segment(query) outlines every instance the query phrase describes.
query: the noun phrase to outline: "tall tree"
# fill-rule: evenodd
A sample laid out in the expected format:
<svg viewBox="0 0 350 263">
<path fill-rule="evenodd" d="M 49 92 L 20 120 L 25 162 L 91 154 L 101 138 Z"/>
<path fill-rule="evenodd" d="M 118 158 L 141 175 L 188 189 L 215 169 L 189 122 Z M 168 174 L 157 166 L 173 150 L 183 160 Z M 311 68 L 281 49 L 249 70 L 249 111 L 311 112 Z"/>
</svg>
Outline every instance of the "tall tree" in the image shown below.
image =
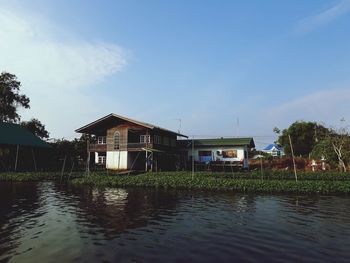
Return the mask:
<svg viewBox="0 0 350 263">
<path fill-rule="evenodd" d="M 349 158 L 350 150 L 349 152 L 350 138 L 347 129 L 343 127 L 337 130 L 336 130 L 329 134 L 328 140 L 329 140 L 334 151 L 338 159 L 339 169 L 345 172 L 347 171 L 346 165 L 346 162 Z"/>
<path fill-rule="evenodd" d="M 0 75 L 0 121 L 11 122 L 16 122 L 20 120 L 20 116 L 17 111 L 18 107 L 30 108 L 29 102 L 30 102 L 28 97 L 20 93 L 21 83 L 18 81 L 16 76 L 12 74 L 3 71 Z"/>
<path fill-rule="evenodd" d="M 307 157 L 311 152 L 317 143 L 324 138 L 325 138 L 329 131 L 327 128 L 320 124 L 315 122 L 296 121 L 286 129 L 283 130 L 277 141 L 281 145 L 285 148 L 286 153 L 290 153 L 290 145 L 288 136 L 290 134 L 293 145 L 295 155 L 299 156 L 303 156 Z"/>
<path fill-rule="evenodd" d="M 325 138 L 316 144 L 312 152 L 312 156 L 315 158 L 326 158 L 327 162 L 334 165 L 338 165 L 340 170 L 346 172 L 347 170 L 347 166 L 350 162 L 350 136 L 349 132 L 347 128 L 344 124 L 345 120 L 342 118 L 342 124 L 340 128 L 330 128 Z"/>
<path fill-rule="evenodd" d="M 49 132 L 46 130 L 45 125 L 44 125 L 37 119 L 33 118 L 29 121 L 24 121 L 19 124 L 31 132 L 35 135 L 41 138 L 42 139 L 46 138 L 45 139 L 49 138 Z"/>
</svg>

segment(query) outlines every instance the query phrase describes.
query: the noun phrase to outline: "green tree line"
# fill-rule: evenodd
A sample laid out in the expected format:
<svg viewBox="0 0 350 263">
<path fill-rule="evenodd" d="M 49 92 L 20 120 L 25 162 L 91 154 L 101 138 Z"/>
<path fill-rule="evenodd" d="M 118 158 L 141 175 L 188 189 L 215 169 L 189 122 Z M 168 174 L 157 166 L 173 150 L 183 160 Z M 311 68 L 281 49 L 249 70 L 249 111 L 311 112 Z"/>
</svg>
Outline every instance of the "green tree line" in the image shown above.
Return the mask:
<svg viewBox="0 0 350 263">
<path fill-rule="evenodd" d="M 327 163 L 338 167 L 341 171 L 346 171 L 350 163 L 350 137 L 348 129 L 346 125 L 345 119 L 341 119 L 340 124 L 338 128 L 331 127 L 327 127 L 323 124 L 307 121 L 297 121 L 293 123 L 287 128 L 281 131 L 277 128 L 274 128 L 274 132 L 278 134 L 278 138 L 276 143 L 284 147 L 285 153 L 290 154 L 291 152 L 291 146 L 289 140 L 290 135 L 294 152 L 296 156 L 315 159 L 325 159 Z"/>
</svg>

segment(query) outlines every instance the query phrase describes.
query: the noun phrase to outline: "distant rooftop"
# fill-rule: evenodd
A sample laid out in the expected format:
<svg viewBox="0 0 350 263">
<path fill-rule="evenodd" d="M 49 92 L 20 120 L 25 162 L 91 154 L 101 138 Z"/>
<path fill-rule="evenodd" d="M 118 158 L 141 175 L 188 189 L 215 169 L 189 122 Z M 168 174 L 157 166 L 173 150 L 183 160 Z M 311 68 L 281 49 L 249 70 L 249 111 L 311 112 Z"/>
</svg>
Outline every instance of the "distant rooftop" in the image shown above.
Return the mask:
<svg viewBox="0 0 350 263">
<path fill-rule="evenodd" d="M 280 146 L 274 143 L 272 144 L 271 144 L 264 148 L 263 151 L 270 151 L 274 148 L 275 148 L 279 151 L 283 151 L 284 150 L 283 147 Z"/>
</svg>

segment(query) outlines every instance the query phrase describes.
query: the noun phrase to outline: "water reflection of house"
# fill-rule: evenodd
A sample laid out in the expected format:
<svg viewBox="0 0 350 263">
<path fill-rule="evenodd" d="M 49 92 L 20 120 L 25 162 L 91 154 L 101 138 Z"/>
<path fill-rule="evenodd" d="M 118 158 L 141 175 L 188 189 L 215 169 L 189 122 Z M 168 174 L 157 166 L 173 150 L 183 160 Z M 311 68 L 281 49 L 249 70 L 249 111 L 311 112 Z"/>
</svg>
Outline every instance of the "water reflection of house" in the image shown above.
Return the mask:
<svg viewBox="0 0 350 263">
<path fill-rule="evenodd" d="M 83 198 L 78 199 L 80 203 L 80 212 L 76 214 L 80 222 L 85 223 L 87 222 L 95 227 L 99 227 L 107 238 L 113 238 L 117 235 L 126 231 L 147 226 L 153 220 L 157 220 L 163 216 L 162 213 L 168 214 L 173 212 L 178 203 L 178 198 L 176 192 L 168 191 L 160 191 L 152 189 L 130 189 L 108 188 L 102 189 L 80 188 L 73 188 L 74 193 L 82 196 Z"/>
<path fill-rule="evenodd" d="M 213 166 L 236 164 L 234 165 L 240 165 L 244 168 L 248 168 L 248 151 L 255 146 L 253 138 L 217 138 L 215 139 L 206 139 L 184 140 L 179 140 L 178 144 L 183 147 L 181 148 L 188 153 L 186 154 L 190 160 L 193 156 L 195 162 L 200 163 L 209 163 Z M 193 147 L 191 146 L 193 141 Z"/>
</svg>

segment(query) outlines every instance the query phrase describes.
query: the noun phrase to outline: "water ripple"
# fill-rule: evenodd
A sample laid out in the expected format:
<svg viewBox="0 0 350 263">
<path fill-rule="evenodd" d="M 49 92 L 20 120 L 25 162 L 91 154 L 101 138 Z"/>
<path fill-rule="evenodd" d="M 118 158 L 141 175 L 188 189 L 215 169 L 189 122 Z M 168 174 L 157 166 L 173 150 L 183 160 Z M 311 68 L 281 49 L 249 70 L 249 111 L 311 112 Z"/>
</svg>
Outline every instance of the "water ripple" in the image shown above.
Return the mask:
<svg viewBox="0 0 350 263">
<path fill-rule="evenodd" d="M 97 189 L 85 187 L 69 187 L 47 182 L 45 183 L 0 183 L 0 262 L 97 262 L 226 262 L 331 262 L 347 262 L 350 257 L 350 216 L 347 211 L 350 206 L 350 197 L 316 196 L 255 195 L 228 193 L 177 191 L 168 191 L 152 189 Z"/>
</svg>

